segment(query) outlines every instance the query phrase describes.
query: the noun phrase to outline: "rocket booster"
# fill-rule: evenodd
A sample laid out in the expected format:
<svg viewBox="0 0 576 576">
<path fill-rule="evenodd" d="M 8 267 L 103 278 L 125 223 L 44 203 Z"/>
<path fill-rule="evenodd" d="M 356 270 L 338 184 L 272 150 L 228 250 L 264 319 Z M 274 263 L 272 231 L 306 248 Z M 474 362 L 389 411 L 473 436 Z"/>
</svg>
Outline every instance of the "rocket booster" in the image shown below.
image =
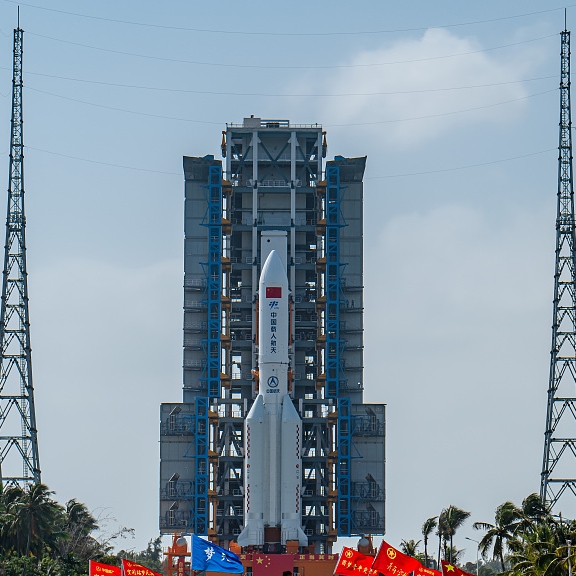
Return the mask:
<svg viewBox="0 0 576 576">
<path fill-rule="evenodd" d="M 301 445 L 302 421 L 288 393 L 289 341 L 289 326 L 288 283 L 286 271 L 278 253 L 272 249 L 262 269 L 259 286 L 258 336 L 259 392 L 245 421 L 244 519 L 245 525 L 237 540 L 240 546 L 254 545 L 259 546 L 265 544 L 264 527 L 280 528 L 281 543 L 285 544 L 287 540 L 298 540 L 302 546 L 308 545 L 308 540 L 301 527 Z"/>
</svg>

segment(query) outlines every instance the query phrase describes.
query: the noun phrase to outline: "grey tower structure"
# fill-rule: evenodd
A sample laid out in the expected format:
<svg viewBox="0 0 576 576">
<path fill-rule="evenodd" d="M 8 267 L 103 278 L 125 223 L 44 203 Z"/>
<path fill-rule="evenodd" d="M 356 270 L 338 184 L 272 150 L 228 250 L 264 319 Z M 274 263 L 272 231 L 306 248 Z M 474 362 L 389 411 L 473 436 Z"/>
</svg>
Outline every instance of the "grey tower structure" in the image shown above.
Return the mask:
<svg viewBox="0 0 576 576">
<path fill-rule="evenodd" d="M 184 372 L 183 402 L 161 405 L 160 480 L 160 532 L 191 532 L 207 536 L 225 546 L 237 538 L 243 526 L 243 422 L 258 391 L 257 354 L 257 293 L 260 268 L 272 248 L 285 259 L 291 293 L 290 352 L 290 395 L 303 421 L 302 456 L 302 526 L 315 552 L 328 552 L 337 536 L 384 533 L 385 405 L 363 403 L 363 179 L 366 157 L 325 160 L 326 134 L 319 125 L 293 125 L 285 120 L 265 120 L 249 117 L 240 125 L 228 125 L 222 136 L 223 162 L 212 157 L 185 157 Z"/>
</svg>

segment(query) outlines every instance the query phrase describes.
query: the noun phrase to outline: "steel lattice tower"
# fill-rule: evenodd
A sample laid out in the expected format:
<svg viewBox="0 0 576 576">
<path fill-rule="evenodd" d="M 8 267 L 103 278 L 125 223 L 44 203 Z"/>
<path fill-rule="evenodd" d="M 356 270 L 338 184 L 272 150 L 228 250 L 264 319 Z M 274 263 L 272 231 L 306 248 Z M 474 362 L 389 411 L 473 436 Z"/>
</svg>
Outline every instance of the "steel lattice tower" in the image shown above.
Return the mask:
<svg viewBox="0 0 576 576">
<path fill-rule="evenodd" d="M 575 228 L 570 100 L 570 32 L 565 29 L 561 34 L 561 64 L 558 191 L 556 230 L 556 248 L 551 359 L 543 463 L 541 477 L 541 496 L 549 508 L 553 508 L 563 494 L 567 491 L 576 497 L 576 339 Z"/>
<path fill-rule="evenodd" d="M 25 234 L 22 92 L 22 79 L 23 31 L 19 26 L 14 32 L 13 83 L 8 198 L 0 325 L 0 473 L 2 481 L 5 485 L 11 484 L 23 487 L 31 483 L 40 481 L 40 470 L 32 379 Z"/>
</svg>

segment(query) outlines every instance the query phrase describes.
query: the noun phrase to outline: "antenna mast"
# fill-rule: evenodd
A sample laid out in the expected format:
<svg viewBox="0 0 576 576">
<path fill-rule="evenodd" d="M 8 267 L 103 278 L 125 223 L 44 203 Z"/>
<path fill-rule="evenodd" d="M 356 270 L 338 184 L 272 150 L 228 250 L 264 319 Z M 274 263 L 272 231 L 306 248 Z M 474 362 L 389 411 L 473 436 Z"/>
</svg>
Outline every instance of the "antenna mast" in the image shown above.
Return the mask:
<svg viewBox="0 0 576 576">
<path fill-rule="evenodd" d="M 15 485 L 24 488 L 28 485 L 40 481 L 40 470 L 32 377 L 25 235 L 22 92 L 23 85 L 22 78 L 23 32 L 19 26 L 14 31 L 12 108 L 8 200 L 0 320 L 0 477 L 4 486 Z"/>
<path fill-rule="evenodd" d="M 560 126 L 559 131 L 559 159 L 556 231 L 556 249 L 550 377 L 549 381 L 546 425 L 540 496 L 551 510 L 566 491 L 570 492 L 573 499 L 576 495 L 576 337 L 575 230 L 570 97 L 570 32 L 565 29 L 561 34 Z"/>
</svg>

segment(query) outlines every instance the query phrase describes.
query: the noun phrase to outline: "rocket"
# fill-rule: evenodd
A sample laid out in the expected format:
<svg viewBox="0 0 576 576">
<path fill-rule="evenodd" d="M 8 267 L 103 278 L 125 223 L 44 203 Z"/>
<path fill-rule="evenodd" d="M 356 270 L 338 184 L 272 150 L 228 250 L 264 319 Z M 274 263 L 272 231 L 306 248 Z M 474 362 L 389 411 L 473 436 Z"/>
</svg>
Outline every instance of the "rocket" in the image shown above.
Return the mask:
<svg viewBox="0 0 576 576">
<path fill-rule="evenodd" d="M 265 543 L 265 527 L 274 529 L 272 533 L 280 534 L 280 542 L 285 545 L 287 540 L 298 540 L 301 546 L 307 546 L 308 540 L 301 527 L 302 421 L 288 393 L 289 343 L 289 295 L 287 274 L 279 254 L 272 249 L 262 269 L 259 284 L 258 324 L 258 364 L 259 392 L 245 420 L 244 497 L 244 528 L 238 538 L 239 546 L 259 546 Z"/>
</svg>

